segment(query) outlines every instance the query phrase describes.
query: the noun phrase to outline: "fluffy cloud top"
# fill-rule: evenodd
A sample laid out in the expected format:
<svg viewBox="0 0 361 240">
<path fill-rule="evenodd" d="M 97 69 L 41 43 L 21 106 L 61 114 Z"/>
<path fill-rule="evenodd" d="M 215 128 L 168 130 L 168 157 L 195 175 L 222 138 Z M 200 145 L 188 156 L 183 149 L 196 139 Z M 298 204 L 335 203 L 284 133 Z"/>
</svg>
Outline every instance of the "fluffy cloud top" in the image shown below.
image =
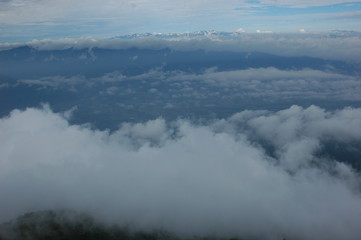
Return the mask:
<svg viewBox="0 0 361 240">
<path fill-rule="evenodd" d="M 325 140 L 347 144 L 361 141 L 361 109 L 348 108 L 334 112 L 329 112 L 314 106 L 305 109 L 294 106 L 278 112 L 256 111 L 243 111 L 227 119 L 219 120 L 207 125 L 196 125 L 184 120 L 173 122 L 158 119 L 144 123 L 124 124 L 119 130 L 112 133 L 90 129 L 85 126 L 69 125 L 64 115 L 54 113 L 47 107 L 40 109 L 15 110 L 7 117 L 0 120 L 0 202 L 1 222 L 27 211 L 44 209 L 69 208 L 87 211 L 107 221 L 133 225 L 143 229 L 162 228 L 184 234 L 211 234 L 227 236 L 254 237 L 266 239 L 358 239 L 360 235 L 361 203 L 359 174 L 346 164 L 316 155 Z M 269 154 L 263 146 L 267 142 L 273 145 L 275 154 Z"/>
</svg>

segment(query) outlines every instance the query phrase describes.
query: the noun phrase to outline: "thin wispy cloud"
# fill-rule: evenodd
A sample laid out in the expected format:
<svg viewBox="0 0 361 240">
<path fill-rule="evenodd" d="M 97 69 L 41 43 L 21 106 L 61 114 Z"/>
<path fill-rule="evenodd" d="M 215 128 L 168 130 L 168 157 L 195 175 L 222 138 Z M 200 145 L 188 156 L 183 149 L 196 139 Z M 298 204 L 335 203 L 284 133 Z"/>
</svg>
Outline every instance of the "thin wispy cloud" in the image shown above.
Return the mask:
<svg viewBox="0 0 361 240">
<path fill-rule="evenodd" d="M 306 18 L 292 22 L 288 22 L 286 26 L 280 26 L 275 18 L 287 15 L 327 14 L 338 13 L 346 14 L 356 10 L 360 10 L 360 1 L 267 1 L 237 1 L 233 0 L 224 2 L 216 1 L 204 1 L 200 0 L 192 1 L 167 1 L 163 0 L 149 1 L 112 1 L 108 0 L 104 1 L 87 0 L 78 2 L 63 0 L 49 2 L 44 0 L 34 1 L 9 0 L 0 2 L 0 27 L 2 31 L 1 37 L 13 41 L 17 39 L 26 40 L 37 38 L 56 38 L 70 36 L 101 36 L 140 32 L 179 32 L 211 29 L 232 31 L 241 27 L 248 31 L 253 32 L 261 28 L 268 28 L 261 30 L 282 31 L 297 31 L 301 28 L 311 28 L 308 30 L 327 30 L 334 29 L 334 23 L 330 20 L 319 18 L 317 22 Z M 351 27 L 345 22 L 336 25 L 342 29 L 349 29 L 360 30 L 355 22 Z M 263 20 L 254 20 L 261 16 Z M 22 33 L 16 31 L 20 28 L 22 29 Z"/>
<path fill-rule="evenodd" d="M 118 94 L 131 96 L 133 94 L 127 94 L 128 89 L 123 88 L 131 81 L 142 81 L 151 79 L 158 84 L 162 83 L 161 88 L 168 86 L 174 97 L 183 95 L 187 93 L 196 96 L 210 97 L 215 92 L 209 90 L 205 91 L 198 87 L 199 84 L 204 87 L 214 87 L 218 90 L 228 94 L 225 96 L 219 96 L 219 99 L 234 97 L 235 98 L 243 98 L 248 97 L 259 98 L 266 97 L 272 99 L 317 99 L 340 100 L 353 100 L 357 101 L 361 100 L 361 80 L 356 76 L 345 75 L 317 70 L 308 69 L 296 70 L 282 70 L 270 67 L 271 68 L 252 68 L 244 70 L 226 71 L 216 71 L 216 69 L 207 69 L 204 73 L 198 74 L 192 74 L 180 71 L 166 72 L 157 69 L 141 74 L 133 76 L 127 76 L 117 72 L 111 72 L 97 78 L 87 78 L 81 75 L 69 77 L 55 76 L 51 76 L 34 79 L 21 79 L 12 84 L 8 84 L 3 87 L 14 88 L 21 86 L 32 86 L 41 90 L 47 88 L 56 90 L 61 89 L 81 92 L 84 87 L 91 88 L 98 88 L 107 83 L 115 84 L 106 90 L 99 93 L 104 94 Z M 157 87 L 153 87 L 148 90 L 154 93 L 158 92 Z"/>
</svg>

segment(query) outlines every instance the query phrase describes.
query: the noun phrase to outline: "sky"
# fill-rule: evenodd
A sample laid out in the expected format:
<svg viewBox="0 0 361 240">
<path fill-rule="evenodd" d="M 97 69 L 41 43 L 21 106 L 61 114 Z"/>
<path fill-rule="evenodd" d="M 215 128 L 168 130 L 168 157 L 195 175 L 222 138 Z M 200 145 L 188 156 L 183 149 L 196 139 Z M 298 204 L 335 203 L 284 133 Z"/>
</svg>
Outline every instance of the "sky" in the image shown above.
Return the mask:
<svg viewBox="0 0 361 240">
<path fill-rule="evenodd" d="M 224 1 L 214 0 L 123 0 L 116 1 L 112 0 L 97 1 L 93 0 L 74 1 L 66 0 L 0 0 L 0 42 L 28 41 L 34 39 L 56 39 L 69 37 L 74 38 L 87 36 L 100 37 L 108 37 L 127 34 L 150 32 L 183 32 L 204 30 L 237 31 L 235 30 L 250 32 L 264 31 L 281 32 L 316 31 L 343 30 L 361 30 L 361 1 L 323 0 L 318 1 L 274 0 L 255 1 L 249 0 L 228 0 Z"/>
</svg>

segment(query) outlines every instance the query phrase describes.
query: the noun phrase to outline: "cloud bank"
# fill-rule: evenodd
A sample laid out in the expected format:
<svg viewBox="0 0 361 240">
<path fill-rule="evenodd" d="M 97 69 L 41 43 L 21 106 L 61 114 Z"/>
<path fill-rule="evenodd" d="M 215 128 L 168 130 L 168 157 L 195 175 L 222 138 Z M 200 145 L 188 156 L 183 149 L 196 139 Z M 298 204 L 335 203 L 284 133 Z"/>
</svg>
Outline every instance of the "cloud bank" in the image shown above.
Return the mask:
<svg viewBox="0 0 361 240">
<path fill-rule="evenodd" d="M 39 50 L 57 50 L 73 48 L 76 49 L 94 48 L 111 49 L 128 49 L 134 47 L 142 49 L 148 49 L 157 50 L 167 48 L 178 51 L 192 51 L 196 50 L 242 52 L 260 52 L 272 54 L 280 56 L 306 56 L 334 60 L 339 60 L 349 62 L 359 62 L 359 53 L 361 50 L 361 38 L 359 33 L 355 32 L 331 32 L 327 33 L 296 33 L 292 34 L 282 33 L 263 34 L 241 33 L 235 33 L 235 36 L 228 36 L 224 38 L 220 35 L 208 36 L 197 38 L 186 38 L 183 33 L 181 38 L 176 36 L 169 39 L 160 38 L 156 35 L 130 39 L 112 38 L 114 39 L 80 38 L 66 38 L 55 40 L 48 39 L 38 40 L 33 40 L 28 42 L 0 43 L 0 50 L 4 50 L 24 46 L 29 46 Z"/>
<path fill-rule="evenodd" d="M 181 81 L 197 81 L 228 90 L 233 89 L 237 91 L 242 95 L 254 97 L 289 98 L 306 98 L 330 99 L 353 100 L 359 100 L 358 94 L 361 88 L 361 80 L 356 76 L 351 76 L 323 71 L 307 69 L 297 70 L 282 70 L 270 67 L 268 68 L 250 68 L 245 70 L 227 71 L 218 72 L 213 69 L 209 69 L 202 74 L 192 74 L 180 73 L 170 75 L 169 80 Z"/>
<path fill-rule="evenodd" d="M 164 71 L 161 69 L 154 69 L 142 74 L 131 76 L 127 76 L 119 72 L 115 71 L 96 78 L 87 78 L 83 76 L 76 76 L 68 77 L 56 76 L 44 77 L 37 79 L 20 79 L 12 85 L 6 85 L 5 87 L 26 85 L 39 87 L 39 89 L 47 88 L 60 89 L 67 89 L 70 91 L 81 91 L 85 86 L 89 88 L 106 84 L 113 84 L 108 91 L 100 92 L 103 94 L 109 93 L 109 95 L 127 95 L 132 94 L 136 89 L 129 93 L 130 88 L 128 82 L 143 81 L 154 82 L 148 87 L 152 87 L 153 91 L 159 87 L 159 94 L 164 94 L 166 89 L 171 92 L 173 97 L 189 94 L 205 97 L 212 94 L 216 91 L 227 92 L 227 96 L 223 95 L 219 97 L 267 97 L 273 99 L 312 99 L 345 100 L 357 101 L 361 100 L 360 92 L 361 90 L 361 81 L 358 76 L 347 75 L 329 72 L 325 69 L 324 71 L 308 69 L 294 70 L 282 70 L 271 67 L 267 68 L 251 68 L 243 70 L 223 71 L 217 71 L 217 68 L 206 69 L 203 73 L 195 74 L 179 71 Z M 204 87 L 216 87 L 213 90 L 209 89 L 204 90 Z M 124 88 L 127 84 L 129 88 Z"/>
<path fill-rule="evenodd" d="M 315 106 L 304 109 L 296 106 L 278 112 L 258 111 L 244 111 L 225 119 L 206 124 L 195 124 L 185 120 L 168 122 L 160 118 L 143 123 L 125 123 L 115 132 L 93 130 L 84 125 L 70 125 L 67 120 L 69 114 L 54 113 L 46 106 L 40 109 L 29 108 L 23 111 L 15 110 L 8 116 L 0 120 L 0 200 L 1 222 L 28 211 L 47 209 L 68 208 L 86 211 L 108 222 L 130 225 L 143 229 L 163 228 L 180 234 L 234 236 L 265 239 L 358 239 L 361 234 L 359 226 L 361 215 L 360 176 L 354 169 L 346 164 L 316 155 L 323 142 L 330 141 L 347 144 L 361 141 L 361 109 L 346 108 L 335 112 L 328 112 Z M 266 145 L 273 147 L 273 154 L 269 154 Z"/>
</svg>

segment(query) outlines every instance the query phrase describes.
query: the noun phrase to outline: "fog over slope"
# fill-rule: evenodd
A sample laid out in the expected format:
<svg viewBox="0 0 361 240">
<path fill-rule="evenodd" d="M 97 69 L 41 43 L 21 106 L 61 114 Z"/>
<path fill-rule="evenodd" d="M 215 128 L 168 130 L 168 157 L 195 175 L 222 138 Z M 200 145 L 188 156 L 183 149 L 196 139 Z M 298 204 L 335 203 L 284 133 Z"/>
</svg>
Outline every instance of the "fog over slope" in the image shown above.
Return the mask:
<svg viewBox="0 0 361 240">
<path fill-rule="evenodd" d="M 161 118 L 143 123 L 124 124 L 115 132 L 92 130 L 85 126 L 69 125 L 66 117 L 70 114 L 55 114 L 45 105 L 41 110 L 32 108 L 24 111 L 14 111 L 0 122 L 0 158 L 1 222 L 28 211 L 67 208 L 88 212 L 106 221 L 127 224 L 142 229 L 164 229 L 181 234 L 209 234 L 225 236 L 257 237 L 263 239 L 278 239 L 285 237 L 292 239 L 358 239 L 360 235 L 361 208 L 360 175 L 349 165 L 318 154 L 322 150 L 324 142 L 331 141 L 341 144 L 361 143 L 361 109 L 347 108 L 332 113 L 314 106 L 305 109 L 297 106 L 277 112 L 259 111 L 243 111 L 227 119 L 219 120 L 204 126 L 183 120 L 168 122 Z M 267 153 L 267 144 L 273 149 L 273 154 Z"/>
</svg>

